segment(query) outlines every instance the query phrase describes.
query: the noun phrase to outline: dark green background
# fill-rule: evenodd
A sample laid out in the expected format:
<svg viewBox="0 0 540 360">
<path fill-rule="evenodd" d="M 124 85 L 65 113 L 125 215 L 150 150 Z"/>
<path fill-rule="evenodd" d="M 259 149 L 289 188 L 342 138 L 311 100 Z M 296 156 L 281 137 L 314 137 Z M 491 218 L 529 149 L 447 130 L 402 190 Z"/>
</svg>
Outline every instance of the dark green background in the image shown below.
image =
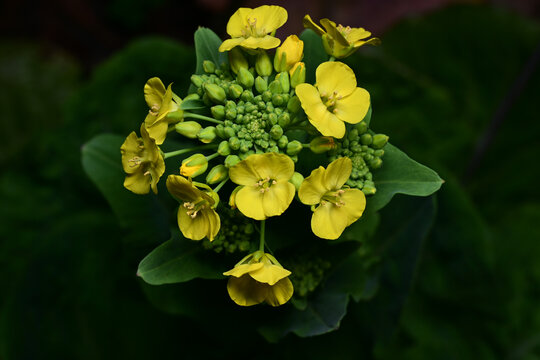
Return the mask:
<svg viewBox="0 0 540 360">
<path fill-rule="evenodd" d="M 89 65 L 60 51 L 45 52 L 36 42 L 4 39 L 0 43 L 1 170 L 0 175 L 0 359 L 205 358 L 273 358 L 482 359 L 539 359 L 540 355 L 540 211 L 538 183 L 540 150 L 537 138 L 540 128 L 537 108 L 540 97 L 540 72 L 538 68 L 540 24 L 507 11 L 486 6 L 463 5 L 443 9 L 421 17 L 403 20 L 381 36 L 384 45 L 376 49 L 364 49 L 347 61 L 355 70 L 360 85 L 371 91 L 373 108 L 372 129 L 389 135 L 392 142 L 412 157 L 436 170 L 446 182 L 436 198 L 437 215 L 422 250 L 411 292 L 406 285 L 399 307 L 380 290 L 371 301 L 378 303 L 380 318 L 369 317 L 352 301 L 339 331 L 306 340 L 290 335 L 278 344 L 269 345 L 258 335 L 238 337 L 233 330 L 242 324 L 231 324 L 231 332 L 215 328 L 186 317 L 169 315 L 154 308 L 146 297 L 140 280 L 134 275 L 139 261 L 157 244 L 155 238 L 133 241 L 127 229 L 119 227 L 106 201 L 81 170 L 80 147 L 93 136 L 105 132 L 125 135 L 138 127 L 146 112 L 141 86 L 153 75 L 174 83 L 175 89 L 187 88 L 196 61 L 192 48 L 161 37 L 139 38 L 97 66 Z M 499 119 L 503 121 L 476 162 L 473 157 L 482 138 Z M 397 196 L 383 214 L 381 226 L 398 206 L 407 200 Z M 384 314 L 396 312 L 397 322 Z M 228 301 L 222 293 L 215 301 Z"/>
</svg>

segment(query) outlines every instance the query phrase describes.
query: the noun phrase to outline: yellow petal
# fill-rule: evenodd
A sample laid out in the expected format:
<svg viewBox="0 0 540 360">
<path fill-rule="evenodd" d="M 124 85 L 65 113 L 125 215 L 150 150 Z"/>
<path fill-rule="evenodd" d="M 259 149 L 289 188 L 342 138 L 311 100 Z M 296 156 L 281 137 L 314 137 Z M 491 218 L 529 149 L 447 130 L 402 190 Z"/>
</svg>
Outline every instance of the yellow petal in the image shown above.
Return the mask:
<svg viewBox="0 0 540 360">
<path fill-rule="evenodd" d="M 150 170 L 151 180 L 151 186 L 152 190 L 156 195 L 157 193 L 157 184 L 161 176 L 164 174 L 165 170 L 165 164 L 163 158 L 160 156 L 152 166 Z"/>
<path fill-rule="evenodd" d="M 238 191 L 235 198 L 235 202 L 238 209 L 242 214 L 250 218 L 257 220 L 262 220 L 266 219 L 265 213 L 264 213 L 262 200 L 263 196 L 260 192 L 254 185 L 249 186 L 245 186 Z"/>
<path fill-rule="evenodd" d="M 272 5 L 264 5 L 253 9 L 253 10 L 249 17 L 251 21 L 255 21 L 255 28 L 259 34 L 269 34 L 283 25 L 284 25 L 287 20 L 288 16 L 287 11 L 283 7 Z"/>
<path fill-rule="evenodd" d="M 253 279 L 249 275 L 245 275 L 239 278 L 233 277 L 229 278 L 227 285 L 227 289 L 230 297 L 235 303 L 241 306 L 250 306 L 258 304 L 264 301 L 267 296 L 269 285 L 259 283 Z"/>
<path fill-rule="evenodd" d="M 350 44 L 349 43 L 345 37 L 338 30 L 336 25 L 337 24 L 332 21 L 328 19 L 321 19 L 320 21 L 323 26 L 326 30 L 326 31 L 333 39 L 339 43 L 344 46 L 348 46 Z"/>
<path fill-rule="evenodd" d="M 245 264 L 237 265 L 232 269 L 228 271 L 223 273 L 223 275 L 228 276 L 240 277 L 252 271 L 254 271 L 260 269 L 264 266 L 264 264 L 260 262 L 256 262 L 258 263 Z"/>
<path fill-rule="evenodd" d="M 325 34 L 325 32 L 321 27 L 314 23 L 310 16 L 311 15 L 305 15 L 305 17 L 303 19 L 303 24 L 304 28 L 310 29 L 317 33 L 320 36 L 324 34 Z"/>
<path fill-rule="evenodd" d="M 231 17 L 228 21 L 226 30 L 228 34 L 232 37 L 241 37 L 246 35 L 244 31 L 249 27 L 248 21 L 248 17 L 251 13 L 253 9 L 247 8 L 239 8 Z M 220 48 L 219 52 L 220 51 L 225 51 Z"/>
<path fill-rule="evenodd" d="M 180 205 L 177 216 L 178 224 L 181 231 L 184 237 L 194 240 L 200 240 L 207 237 L 212 241 L 219 229 L 219 217 L 213 210 L 209 211 L 206 209 L 200 210 L 194 218 L 187 214 L 186 208 Z"/>
<path fill-rule="evenodd" d="M 295 35 L 289 35 L 283 43 L 279 49 L 281 54 L 282 53 L 286 54 L 287 69 L 291 69 L 294 65 L 302 60 L 304 44 L 302 40 L 301 40 Z"/>
<path fill-rule="evenodd" d="M 249 37 L 243 40 L 239 45 L 245 48 L 254 49 L 270 49 L 278 47 L 281 43 L 280 39 L 269 35 L 265 35 L 264 37 Z"/>
<path fill-rule="evenodd" d="M 343 207 L 346 211 L 348 215 L 348 222 L 347 226 L 350 225 L 361 217 L 365 209 L 366 205 L 366 199 L 364 194 L 361 190 L 357 189 L 344 189 L 344 193 L 341 195 L 341 199 L 345 204 Z"/>
<path fill-rule="evenodd" d="M 259 159 L 261 155 L 253 155 L 238 163 L 229 169 L 229 174 L 231 181 L 239 185 L 254 186 L 262 177 L 257 170 L 257 164 L 255 159 Z"/>
<path fill-rule="evenodd" d="M 347 157 L 343 157 L 335 160 L 330 164 L 328 166 L 325 174 L 324 181 L 326 187 L 331 190 L 337 190 L 341 189 L 350 176 L 352 171 L 352 161 Z"/>
<path fill-rule="evenodd" d="M 334 92 L 343 97 L 350 95 L 356 88 L 357 84 L 355 75 L 352 69 L 344 63 L 335 61 L 337 62 L 325 62 L 318 66 L 316 70 L 316 86 L 322 96 L 331 96 Z"/>
<path fill-rule="evenodd" d="M 168 191 L 177 199 L 181 201 L 185 201 L 190 202 L 198 199 L 201 197 L 201 193 L 198 189 L 194 188 L 191 182 L 183 177 L 178 175 L 169 175 L 167 179 L 166 184 Z"/>
<path fill-rule="evenodd" d="M 160 121 L 155 120 L 156 116 L 152 115 L 153 114 L 148 114 L 146 118 L 144 123 L 145 125 L 145 129 L 149 135 L 149 137 L 153 139 L 157 145 L 161 145 L 164 141 L 166 137 L 168 129 L 168 122 L 164 119 Z"/>
<path fill-rule="evenodd" d="M 324 179 L 324 175 L 326 171 L 321 165 L 319 168 L 312 171 L 310 175 L 303 181 L 299 189 L 298 193 L 300 201 L 304 204 L 309 205 L 315 205 L 319 204 L 323 195 L 330 190 L 325 185 Z"/>
<path fill-rule="evenodd" d="M 356 88 L 352 94 L 336 102 L 334 113 L 339 119 L 348 123 L 355 124 L 359 122 L 364 118 L 368 111 L 370 106 L 370 95 L 368 91 L 362 88 Z"/>
<path fill-rule="evenodd" d="M 139 147 L 140 143 L 139 139 L 134 131 L 128 135 L 121 147 L 122 160 L 122 164 L 123 168 L 126 173 L 130 174 L 134 173 L 138 171 L 140 166 L 130 160 L 134 158 L 134 157 L 138 157 L 141 150 Z"/>
<path fill-rule="evenodd" d="M 368 31 L 363 28 L 353 28 L 347 35 L 347 39 L 350 44 L 355 43 L 359 40 L 364 39 L 370 36 L 371 36 L 371 32 Z"/>
<path fill-rule="evenodd" d="M 149 175 L 145 175 L 140 171 L 129 175 L 125 178 L 124 187 L 137 194 L 145 194 L 149 193 L 150 189 L 151 178 Z"/>
<path fill-rule="evenodd" d="M 209 228 L 206 237 L 211 241 L 213 241 L 215 237 L 218 233 L 219 232 L 221 223 L 220 222 L 220 218 L 218 214 L 212 209 L 205 209 L 201 211 L 207 215 L 209 226 Z"/>
<path fill-rule="evenodd" d="M 287 181 L 281 181 L 273 185 L 266 191 L 262 195 L 262 205 L 265 217 L 278 216 L 280 215 L 288 208 L 294 197 L 295 191 L 295 186 Z"/>
<path fill-rule="evenodd" d="M 348 215 L 343 206 L 339 207 L 329 202 L 323 202 L 314 212 L 312 217 L 311 224 L 312 230 L 315 235 L 321 238 L 333 240 L 338 238 L 342 233 L 349 223 Z"/>
<path fill-rule="evenodd" d="M 162 81 L 158 77 L 153 77 L 147 81 L 144 87 L 144 94 L 145 100 L 151 109 L 155 107 L 159 110 L 161 106 L 163 97 L 164 97 L 166 90 Z"/>
<path fill-rule="evenodd" d="M 253 166 L 257 168 L 258 173 L 261 177 L 260 179 L 270 178 L 279 181 L 287 181 L 294 175 L 294 163 L 290 157 L 284 154 L 272 153 L 266 153 L 264 154 L 258 154 L 250 156 L 245 160 L 250 160 L 254 164 Z"/>
<path fill-rule="evenodd" d="M 269 305 L 274 306 L 279 306 L 285 304 L 292 296 L 294 291 L 292 283 L 289 278 L 284 278 L 269 288 L 266 294 L 265 300 Z"/>
<path fill-rule="evenodd" d="M 228 39 L 223 42 L 220 46 L 218 50 L 221 52 L 228 51 L 241 44 L 245 39 L 241 37 L 237 37 L 239 38 Z"/>
<path fill-rule="evenodd" d="M 291 274 L 291 272 L 278 265 L 266 264 L 264 266 L 257 269 L 249 272 L 250 276 L 257 281 L 262 283 L 266 283 L 271 286 L 275 284 L 280 280 L 285 278 Z"/>
<path fill-rule="evenodd" d="M 381 44 L 381 42 L 379 38 L 374 37 L 366 41 L 359 40 L 359 41 L 354 42 L 354 47 L 357 48 L 364 45 L 371 45 L 376 46 Z"/>
</svg>

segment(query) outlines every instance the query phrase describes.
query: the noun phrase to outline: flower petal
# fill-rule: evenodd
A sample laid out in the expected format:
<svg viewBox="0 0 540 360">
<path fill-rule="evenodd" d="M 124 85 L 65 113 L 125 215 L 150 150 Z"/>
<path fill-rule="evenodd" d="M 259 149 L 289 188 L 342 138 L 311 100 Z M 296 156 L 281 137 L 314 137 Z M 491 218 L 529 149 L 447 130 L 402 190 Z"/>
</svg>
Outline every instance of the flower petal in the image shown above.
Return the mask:
<svg viewBox="0 0 540 360">
<path fill-rule="evenodd" d="M 286 181 L 290 180 L 294 173 L 294 163 L 290 157 L 284 154 L 270 153 L 263 154 L 256 154 L 251 156 L 246 159 L 252 161 L 253 165 L 257 170 L 262 179 L 270 178 L 278 181 L 282 180 Z"/>
<path fill-rule="evenodd" d="M 199 211 L 194 218 L 187 214 L 187 210 L 180 204 L 177 215 L 178 225 L 184 237 L 193 240 L 200 240 L 208 236 L 210 228 L 210 220 L 207 212 Z"/>
<path fill-rule="evenodd" d="M 134 131 L 128 135 L 121 147 L 122 161 L 123 170 L 127 173 L 130 174 L 137 172 L 140 166 L 130 161 L 132 159 L 139 156 L 139 152 L 142 150 L 139 147 L 140 143 L 139 139 Z"/>
<path fill-rule="evenodd" d="M 239 38 L 234 38 L 225 40 L 220 46 L 218 50 L 221 52 L 228 51 L 239 45 L 245 40 L 243 37 L 237 37 Z"/>
<path fill-rule="evenodd" d="M 220 229 L 221 221 L 220 223 L 220 218 L 216 211 L 212 209 L 205 209 L 201 211 L 201 212 L 205 214 L 208 220 L 209 228 L 208 233 L 207 231 L 207 236 L 210 241 L 213 241 L 215 237 L 218 233 Z"/>
<path fill-rule="evenodd" d="M 227 289 L 230 297 L 235 303 L 241 306 L 250 306 L 258 304 L 262 302 L 266 299 L 269 288 L 268 285 L 259 283 L 253 279 L 249 275 L 245 275 L 239 278 L 233 277 L 229 278 L 227 285 Z"/>
<path fill-rule="evenodd" d="M 235 198 L 235 203 L 239 211 L 246 216 L 252 218 L 256 220 L 262 220 L 267 219 L 263 207 L 263 196 L 254 184 L 250 186 L 245 186 L 238 191 Z"/>
<path fill-rule="evenodd" d="M 245 39 L 239 45 L 245 48 L 254 49 L 259 49 L 257 48 L 266 49 L 270 49 L 275 48 L 279 46 L 281 42 L 278 38 L 268 35 L 263 36 L 265 37 L 249 37 Z"/>
<path fill-rule="evenodd" d="M 124 183 L 124 187 L 137 194 L 147 194 L 150 190 L 151 176 L 145 175 L 140 171 L 126 176 Z"/>
<path fill-rule="evenodd" d="M 325 28 L 327 33 L 336 41 L 342 45 L 345 46 L 349 46 L 349 42 L 338 30 L 335 22 L 325 18 L 320 20 L 321 25 Z"/>
<path fill-rule="evenodd" d="M 321 165 L 318 169 L 313 170 L 309 176 L 303 181 L 299 189 L 298 193 L 300 201 L 304 204 L 309 205 L 316 205 L 320 203 L 322 197 L 329 189 L 325 185 L 324 179 L 324 175 L 326 171 Z"/>
<path fill-rule="evenodd" d="M 294 290 L 292 283 L 289 278 L 284 278 L 269 288 L 266 294 L 265 300 L 269 305 L 274 306 L 279 306 L 284 304 L 293 296 Z"/>
<path fill-rule="evenodd" d="M 324 181 L 325 186 L 330 190 L 340 190 L 349 178 L 351 174 L 352 170 L 352 162 L 350 158 L 346 157 L 342 157 L 335 160 L 330 164 L 328 166 L 325 174 Z"/>
<path fill-rule="evenodd" d="M 371 32 L 368 31 L 363 28 L 354 28 L 347 34 L 347 39 L 351 44 L 355 43 L 359 40 L 364 39 L 370 36 L 371 36 Z"/>
<path fill-rule="evenodd" d="M 287 11 L 283 7 L 272 5 L 264 5 L 254 9 L 249 15 L 250 21 L 256 21 L 255 24 L 256 31 L 260 34 L 267 34 L 271 33 L 275 30 L 284 25 L 287 20 L 288 16 Z"/>
<path fill-rule="evenodd" d="M 367 113 L 369 109 L 370 103 L 370 95 L 368 91 L 362 88 L 356 88 L 352 93 L 352 94 L 336 102 L 334 113 L 339 119 L 348 123 L 355 124 L 359 122 L 364 118 Z"/>
<path fill-rule="evenodd" d="M 348 212 L 348 222 L 347 227 L 353 223 L 361 217 L 365 209 L 366 205 L 366 199 L 364 194 L 361 190 L 357 189 L 344 189 L 344 192 L 341 196 L 341 200 L 346 204 L 342 207 Z"/>
<path fill-rule="evenodd" d="M 157 145 L 161 145 L 164 141 L 166 137 L 168 129 L 168 123 L 165 118 L 159 121 L 156 121 L 157 116 L 150 114 L 148 114 L 145 119 L 144 123 L 145 125 L 145 129 L 148 133 L 149 137 L 153 139 Z"/>
<path fill-rule="evenodd" d="M 229 176 L 231 180 L 238 185 L 253 186 L 262 178 L 261 174 L 257 170 L 257 164 L 256 160 L 260 159 L 260 155 L 253 155 L 238 163 L 229 169 Z"/>
<path fill-rule="evenodd" d="M 335 61 L 337 62 L 325 62 L 318 66 L 316 70 L 316 85 L 321 95 L 330 96 L 335 92 L 340 96 L 344 97 L 350 95 L 356 88 L 357 84 L 355 75 L 352 69 L 344 63 Z"/>
<path fill-rule="evenodd" d="M 312 217 L 311 224 L 312 230 L 315 235 L 321 238 L 332 240 L 337 239 L 342 233 L 349 223 L 348 215 L 343 206 L 339 207 L 329 202 L 323 202 L 314 212 Z"/>
<path fill-rule="evenodd" d="M 247 35 L 243 32 L 247 28 L 249 28 L 248 19 L 249 15 L 253 12 L 251 8 L 239 8 L 230 18 L 227 24 L 226 30 L 228 34 L 232 37 L 241 37 Z M 220 51 L 225 51 L 220 48 L 219 52 Z"/>
<path fill-rule="evenodd" d="M 265 283 L 272 286 L 282 279 L 285 278 L 291 274 L 291 272 L 278 265 L 266 264 L 264 266 L 257 269 L 249 272 L 249 275 L 258 282 Z"/>
<path fill-rule="evenodd" d="M 258 263 L 245 264 L 237 265 L 232 269 L 228 271 L 223 273 L 223 275 L 228 276 L 233 276 L 238 278 L 252 271 L 255 271 L 262 268 L 264 264 L 260 262 L 256 262 Z"/>
<path fill-rule="evenodd" d="M 181 201 L 188 201 L 190 202 L 198 199 L 201 197 L 200 190 L 196 189 L 189 180 L 181 176 L 177 175 L 169 175 L 167 179 L 166 184 L 168 190 L 172 196 Z"/>
<path fill-rule="evenodd" d="M 292 201 L 294 197 L 295 191 L 295 186 L 287 181 L 281 181 L 271 186 L 267 191 L 262 194 L 262 204 L 265 217 L 277 216 L 281 215 L 289 206 Z"/>
<path fill-rule="evenodd" d="M 324 34 L 325 34 L 325 32 L 321 27 L 314 23 L 315 22 L 311 19 L 310 15 L 305 15 L 305 16 L 303 19 L 303 24 L 304 28 L 313 30 L 315 32 L 320 36 Z"/>
<path fill-rule="evenodd" d="M 165 94 L 166 90 L 162 81 L 157 77 L 153 77 L 147 81 L 144 87 L 144 94 L 145 100 L 150 108 L 156 107 L 159 109 L 161 106 L 163 98 Z"/>
</svg>

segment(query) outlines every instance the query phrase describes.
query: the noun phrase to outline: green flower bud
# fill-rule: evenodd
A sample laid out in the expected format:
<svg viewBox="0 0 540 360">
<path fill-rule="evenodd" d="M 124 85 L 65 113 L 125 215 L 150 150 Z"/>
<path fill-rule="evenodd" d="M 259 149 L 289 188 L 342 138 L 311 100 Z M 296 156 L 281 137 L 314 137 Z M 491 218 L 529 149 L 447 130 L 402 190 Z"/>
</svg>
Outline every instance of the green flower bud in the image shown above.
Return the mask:
<svg viewBox="0 0 540 360">
<path fill-rule="evenodd" d="M 291 183 L 295 186 L 296 190 L 298 191 L 304 179 L 303 175 L 295 171 L 292 177 L 289 181 Z"/>
<path fill-rule="evenodd" d="M 224 165 L 220 164 L 215 166 L 211 169 L 207 175 L 206 179 L 206 183 L 209 184 L 214 184 L 223 181 L 228 175 L 228 170 Z"/>
<path fill-rule="evenodd" d="M 357 145 L 352 143 L 357 141 L 359 139 L 358 130 L 355 128 L 353 128 L 348 134 L 348 138 L 350 142 L 351 140 L 351 146 Z"/>
<path fill-rule="evenodd" d="M 382 157 L 384 154 L 384 150 L 380 149 L 376 150 L 373 153 L 374 156 L 378 157 Z"/>
<path fill-rule="evenodd" d="M 202 127 L 200 124 L 194 121 L 186 121 L 175 124 L 175 128 L 176 132 L 184 136 L 192 139 L 196 139 L 198 134 Z"/>
<path fill-rule="evenodd" d="M 281 85 L 282 91 L 284 93 L 288 93 L 290 90 L 290 83 L 289 74 L 286 72 L 282 72 L 278 74 L 277 74 L 275 79 L 279 81 Z"/>
<path fill-rule="evenodd" d="M 278 106 L 284 105 L 285 101 L 282 95 L 278 94 L 274 94 L 272 97 L 272 101 L 273 105 Z"/>
<path fill-rule="evenodd" d="M 199 94 L 193 93 L 188 95 L 184 98 L 184 101 L 191 100 L 199 100 L 200 98 Z"/>
<path fill-rule="evenodd" d="M 372 136 L 368 133 L 364 133 L 360 138 L 360 142 L 364 145 L 369 145 L 371 144 L 373 140 Z"/>
<path fill-rule="evenodd" d="M 270 136 L 275 140 L 276 140 L 280 139 L 283 134 L 283 130 L 281 126 L 277 125 L 273 125 L 269 133 L 270 133 Z"/>
<path fill-rule="evenodd" d="M 229 138 L 229 145 L 232 150 L 238 150 L 240 147 L 240 139 L 239 141 L 238 137 L 234 136 L 234 137 Z"/>
<path fill-rule="evenodd" d="M 230 109 L 227 109 L 225 113 L 225 117 L 230 120 L 234 120 L 236 118 L 237 114 L 236 109 L 234 108 Z"/>
<path fill-rule="evenodd" d="M 201 76 L 197 75 L 192 75 L 191 77 L 191 81 L 192 83 L 195 87 L 200 88 L 204 82 L 204 81 Z"/>
<path fill-rule="evenodd" d="M 262 100 L 266 102 L 269 102 L 271 100 L 272 96 L 272 91 L 271 93 L 268 89 L 267 91 L 265 91 L 261 94 L 262 96 Z"/>
<path fill-rule="evenodd" d="M 283 128 L 287 127 L 290 123 L 290 115 L 286 112 L 285 112 L 281 114 L 278 119 L 278 124 Z"/>
<path fill-rule="evenodd" d="M 258 108 L 256 105 L 250 103 L 245 106 L 245 112 L 248 114 L 255 112 L 257 112 Z"/>
<path fill-rule="evenodd" d="M 287 105 L 287 109 L 289 112 L 294 114 L 295 113 L 299 112 L 301 108 L 301 103 L 298 97 L 295 95 L 296 96 L 291 97 L 288 102 Z"/>
<path fill-rule="evenodd" d="M 313 152 L 318 154 L 323 153 L 330 150 L 336 149 L 337 146 L 335 142 L 333 137 L 327 137 L 321 136 L 313 139 L 310 143 L 310 150 Z"/>
<path fill-rule="evenodd" d="M 225 137 L 228 138 L 235 136 L 236 134 L 235 130 L 231 127 L 230 126 L 226 126 L 224 129 Z"/>
<path fill-rule="evenodd" d="M 268 89 L 268 84 L 266 80 L 259 76 L 255 79 L 255 88 L 260 95 Z"/>
<path fill-rule="evenodd" d="M 230 168 L 235 165 L 241 161 L 239 157 L 236 155 L 229 155 L 225 158 L 224 165 L 228 168 Z"/>
<path fill-rule="evenodd" d="M 276 146 L 270 146 L 269 148 L 268 146 L 267 152 L 272 152 L 279 153 L 279 148 Z"/>
<path fill-rule="evenodd" d="M 211 100 L 216 103 L 221 104 L 225 103 L 226 98 L 226 94 L 224 89 L 218 85 L 214 84 L 205 84 L 204 89 L 205 87 L 206 94 L 210 99 Z"/>
<path fill-rule="evenodd" d="M 273 94 L 281 94 L 283 91 L 283 89 L 279 80 L 273 80 L 269 85 L 269 91 Z"/>
<path fill-rule="evenodd" d="M 373 136 L 373 140 L 372 147 L 376 149 L 381 149 L 385 146 L 388 141 L 389 137 L 387 135 L 381 134 L 377 134 Z"/>
<path fill-rule="evenodd" d="M 248 90 L 244 90 L 241 96 L 241 99 L 246 102 L 250 102 L 252 101 L 254 97 L 252 91 Z"/>
<path fill-rule="evenodd" d="M 230 155 L 231 151 L 229 144 L 229 143 L 226 139 L 219 144 L 217 151 L 219 155 L 224 156 Z"/>
<path fill-rule="evenodd" d="M 359 135 L 363 134 L 368 131 L 368 126 L 366 122 L 362 121 L 355 125 L 355 127 L 357 130 Z"/>
<path fill-rule="evenodd" d="M 239 151 L 243 153 L 245 153 L 249 151 L 252 145 L 253 144 L 249 141 L 241 141 Z"/>
<path fill-rule="evenodd" d="M 278 123 L 278 118 L 276 114 L 274 113 L 270 113 L 268 116 L 268 120 L 271 125 L 274 125 Z"/>
<path fill-rule="evenodd" d="M 290 71 L 291 77 L 290 81 L 291 85 L 291 87 L 295 88 L 296 86 L 300 84 L 305 83 L 306 74 L 306 70 L 305 65 L 303 62 L 298 62 Z"/>
<path fill-rule="evenodd" d="M 211 108 L 211 112 L 214 118 L 220 120 L 224 118 L 225 116 L 225 107 L 222 105 L 217 105 L 212 107 Z"/>
<path fill-rule="evenodd" d="M 183 160 L 180 169 L 180 174 L 187 177 L 195 177 L 203 173 L 207 170 L 208 165 L 208 161 L 203 154 L 195 154 Z"/>
<path fill-rule="evenodd" d="M 273 70 L 272 63 L 270 59 L 270 58 L 265 50 L 259 50 L 258 54 L 257 55 L 255 64 L 255 68 L 257 72 L 260 76 L 270 76 Z"/>
<path fill-rule="evenodd" d="M 369 161 L 369 164 L 370 168 L 375 169 L 377 169 L 381 167 L 383 162 L 382 161 L 379 157 L 374 157 L 373 159 Z"/>
<path fill-rule="evenodd" d="M 236 48 L 231 49 L 228 54 L 229 62 L 231 68 L 234 73 L 236 74 L 238 73 L 240 68 L 248 69 L 248 63 L 242 52 L 242 50 L 238 47 L 234 47 Z"/>
<path fill-rule="evenodd" d="M 286 153 L 291 156 L 297 155 L 302 149 L 303 148 L 302 144 L 298 141 L 297 140 L 293 140 L 287 144 Z"/>
<path fill-rule="evenodd" d="M 237 75 L 237 80 L 244 88 L 245 89 L 249 89 L 253 86 L 254 82 L 254 77 L 253 75 L 248 69 L 244 68 L 240 68 Z"/>
<path fill-rule="evenodd" d="M 279 139 L 277 143 L 278 147 L 282 149 L 286 147 L 288 143 L 288 137 L 286 135 L 282 135 Z"/>
<path fill-rule="evenodd" d="M 236 99 L 240 97 L 243 91 L 243 87 L 238 84 L 232 84 L 229 88 L 229 93 L 232 98 Z"/>
<path fill-rule="evenodd" d="M 365 181 L 363 186 L 361 190 L 363 191 L 365 195 L 372 195 L 376 193 L 376 189 L 374 183 L 371 181 Z"/>
<path fill-rule="evenodd" d="M 204 60 L 203 63 L 203 70 L 207 73 L 211 74 L 215 72 L 216 71 L 216 67 L 214 63 L 212 61 L 208 60 Z"/>
<path fill-rule="evenodd" d="M 209 143 L 213 141 L 217 136 L 216 129 L 214 126 L 209 126 L 199 131 L 199 132 L 197 136 L 201 142 L 205 143 Z"/>
</svg>

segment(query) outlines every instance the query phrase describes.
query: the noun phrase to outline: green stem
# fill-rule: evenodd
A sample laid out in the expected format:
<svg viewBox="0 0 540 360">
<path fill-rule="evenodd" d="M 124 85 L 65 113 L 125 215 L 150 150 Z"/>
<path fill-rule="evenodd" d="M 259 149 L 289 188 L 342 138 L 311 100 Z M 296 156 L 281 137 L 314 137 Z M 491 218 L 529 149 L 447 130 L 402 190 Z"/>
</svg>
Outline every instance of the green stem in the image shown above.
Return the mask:
<svg viewBox="0 0 540 360">
<path fill-rule="evenodd" d="M 217 147 L 216 146 L 215 144 L 211 144 L 207 145 L 204 145 L 196 147 L 184 149 L 176 150 L 177 151 L 168 152 L 163 154 L 163 158 L 166 159 L 175 156 L 195 151 L 213 148 Z"/>
<path fill-rule="evenodd" d="M 328 61 L 335 61 L 335 57 L 333 56 L 331 56 Z"/>
<path fill-rule="evenodd" d="M 215 152 L 217 153 L 212 154 L 208 156 L 206 156 L 207 161 L 209 161 L 213 159 L 218 156 L 219 156 L 219 153 Z"/>
<path fill-rule="evenodd" d="M 309 143 L 307 144 L 302 144 L 303 148 L 310 148 L 310 144 Z"/>
<path fill-rule="evenodd" d="M 218 192 L 229 179 L 228 177 L 226 178 L 217 185 L 213 190 L 215 193 L 219 193 Z"/>
<path fill-rule="evenodd" d="M 261 220 L 260 233 L 260 240 L 259 251 L 260 251 L 264 252 L 265 242 L 265 220 Z"/>
<path fill-rule="evenodd" d="M 167 129 L 167 133 L 169 133 L 175 131 L 175 126 L 174 125 L 172 126 Z"/>
<path fill-rule="evenodd" d="M 193 118 L 207 121 L 218 124 L 224 124 L 224 122 L 219 120 L 202 115 L 186 112 L 183 113 L 184 118 Z"/>
</svg>

